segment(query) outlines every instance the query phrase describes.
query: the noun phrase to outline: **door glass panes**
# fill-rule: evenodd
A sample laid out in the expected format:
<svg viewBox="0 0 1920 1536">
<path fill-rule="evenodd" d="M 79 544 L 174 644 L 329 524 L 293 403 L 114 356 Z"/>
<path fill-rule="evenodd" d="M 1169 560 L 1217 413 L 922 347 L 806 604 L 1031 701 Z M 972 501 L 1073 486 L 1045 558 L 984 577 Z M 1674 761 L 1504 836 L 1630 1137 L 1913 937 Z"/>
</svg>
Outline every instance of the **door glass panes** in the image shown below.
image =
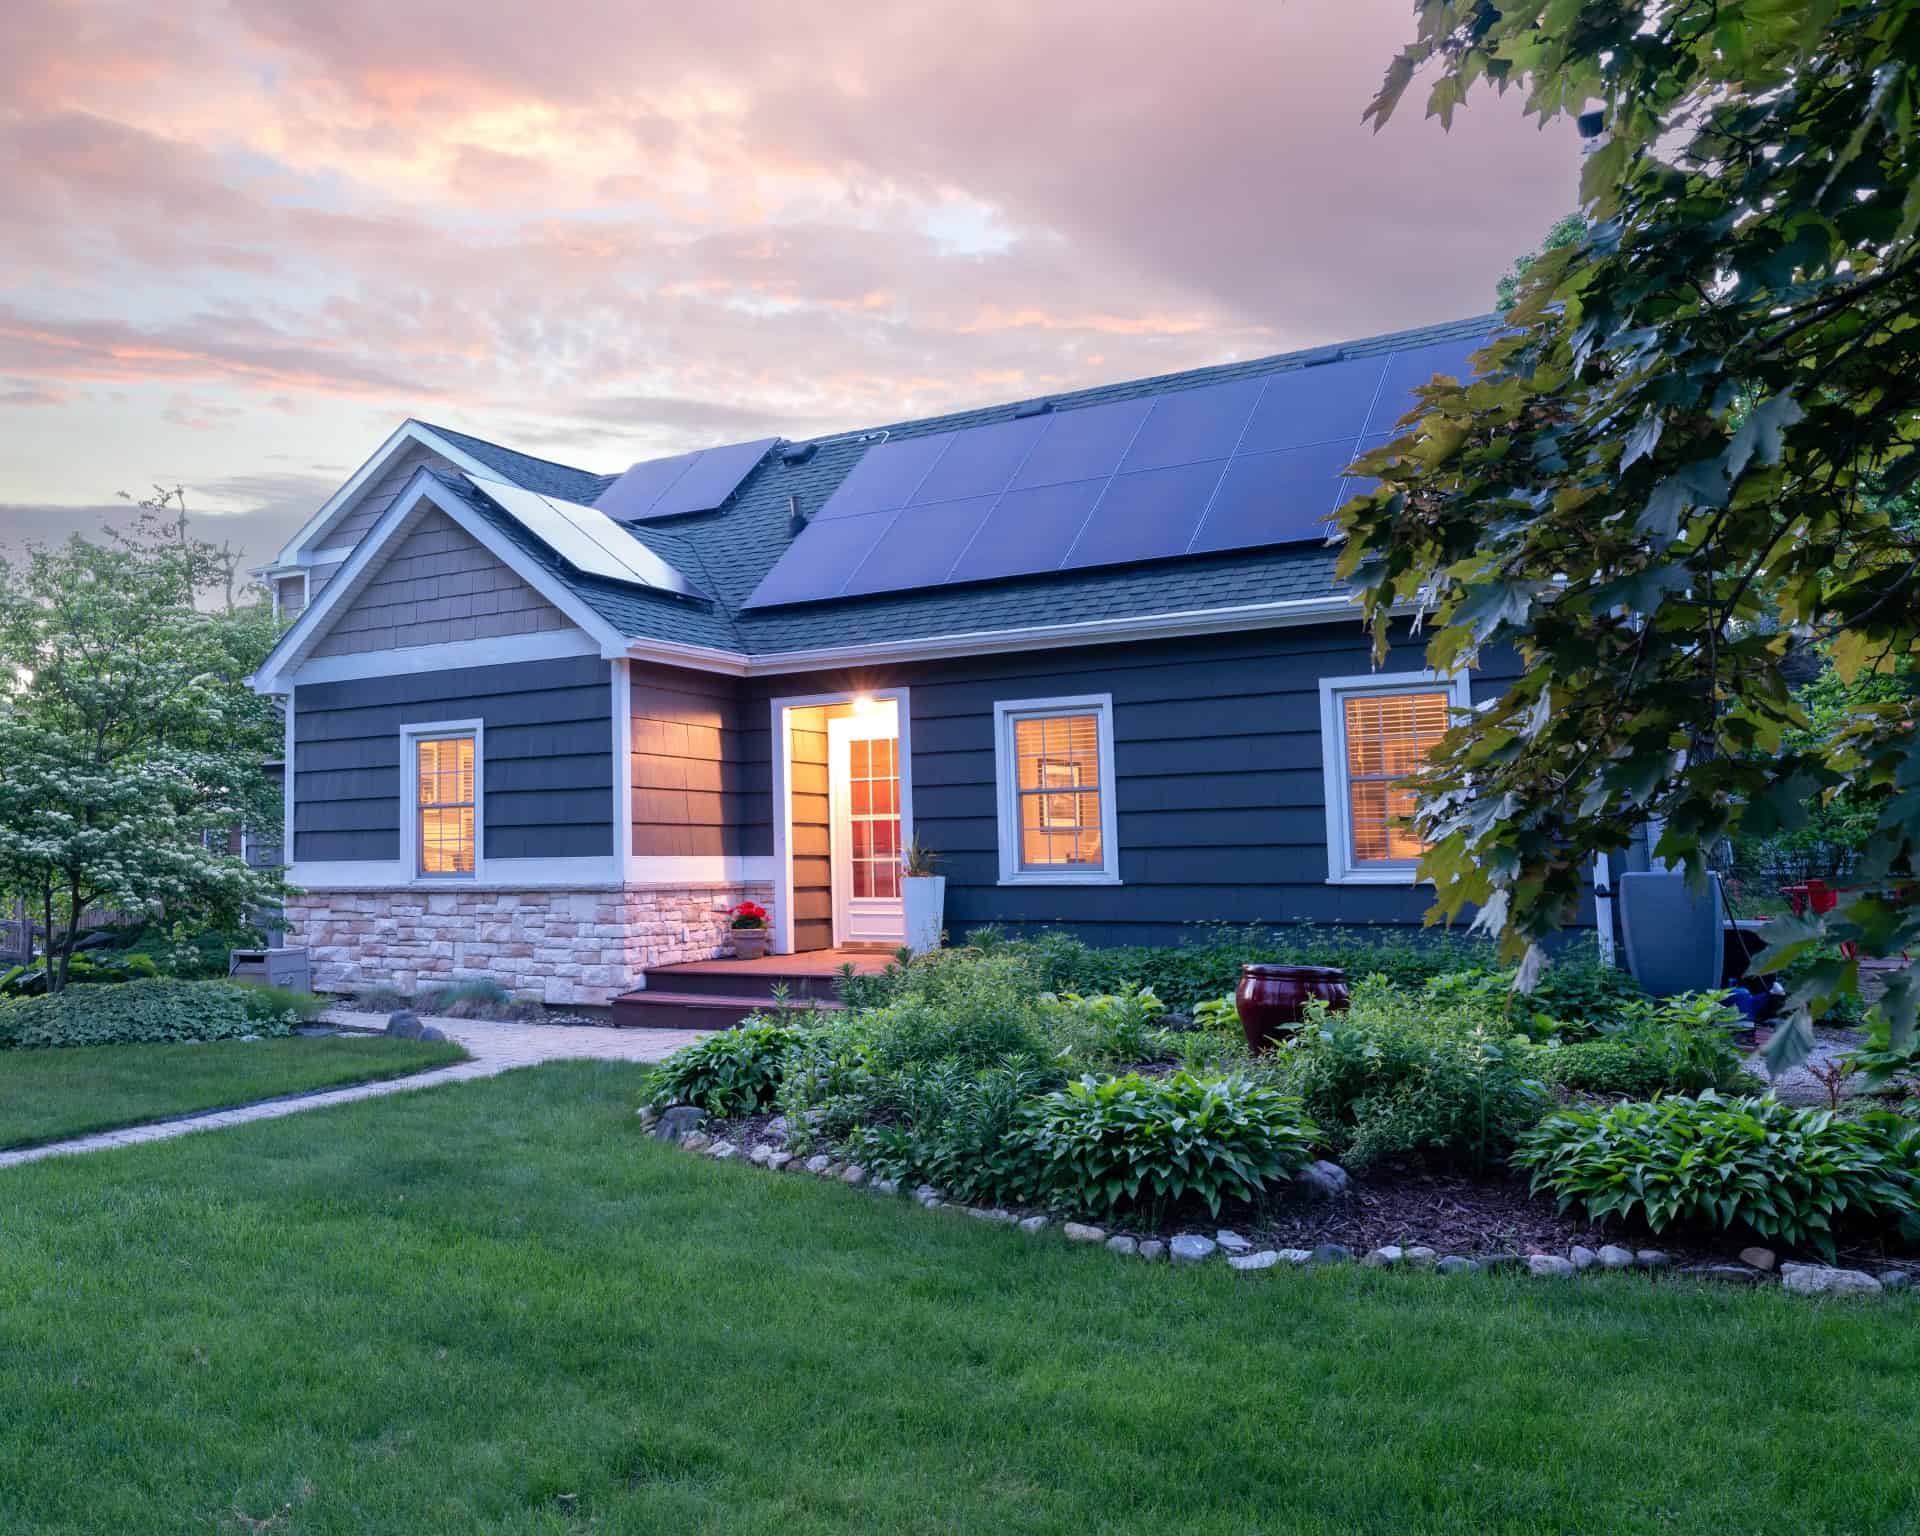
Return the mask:
<svg viewBox="0 0 1920 1536">
<path fill-rule="evenodd" d="M 1417 861 L 1427 846 L 1398 820 L 1411 815 L 1417 802 L 1412 791 L 1396 784 L 1417 770 L 1448 728 L 1449 695 L 1445 690 L 1428 692 L 1350 696 L 1343 702 L 1353 862 Z"/>
<path fill-rule="evenodd" d="M 1087 713 L 1021 717 L 1014 722 L 1021 867 L 1035 869 L 1103 863 L 1098 715 Z"/>
<path fill-rule="evenodd" d="M 897 742 L 890 738 L 850 739 L 848 788 L 852 896 L 857 898 L 897 898 L 900 894 L 900 821 Z"/>
<path fill-rule="evenodd" d="M 473 874 L 475 854 L 475 742 L 472 736 L 423 739 L 416 743 L 416 774 L 418 801 L 418 867 L 421 875 L 461 876 Z"/>
</svg>

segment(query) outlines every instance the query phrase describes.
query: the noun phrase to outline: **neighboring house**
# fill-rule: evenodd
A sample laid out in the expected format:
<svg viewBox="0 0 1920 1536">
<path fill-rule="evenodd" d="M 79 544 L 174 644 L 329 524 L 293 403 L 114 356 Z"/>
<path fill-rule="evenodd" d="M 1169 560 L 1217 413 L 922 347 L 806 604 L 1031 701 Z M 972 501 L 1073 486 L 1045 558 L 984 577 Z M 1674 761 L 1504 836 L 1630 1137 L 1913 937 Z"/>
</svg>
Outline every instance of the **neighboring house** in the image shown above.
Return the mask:
<svg viewBox="0 0 1920 1536">
<path fill-rule="evenodd" d="M 290 941 L 314 946 L 318 984 L 335 988 L 484 974 L 559 1002 L 602 1003 L 650 966 L 724 954 L 729 906 L 749 896 L 770 907 L 778 953 L 900 940 L 898 849 L 915 837 L 942 855 L 949 927 L 1066 925 L 1093 942 L 1172 941 L 1202 922 L 1417 924 L 1429 900 L 1411 881 L 1418 848 L 1392 819 L 1407 803 L 1392 787 L 1461 708 L 1498 679 L 1431 676 L 1408 635 L 1377 671 L 1326 541 L 1324 517 L 1359 487 L 1341 469 L 1388 434 L 1420 381 L 1460 373 L 1492 322 L 1483 319 L 795 444 L 771 438 L 594 475 L 410 420 L 324 505 L 264 574 L 293 624 L 254 682 L 288 701 Z"/>
</svg>

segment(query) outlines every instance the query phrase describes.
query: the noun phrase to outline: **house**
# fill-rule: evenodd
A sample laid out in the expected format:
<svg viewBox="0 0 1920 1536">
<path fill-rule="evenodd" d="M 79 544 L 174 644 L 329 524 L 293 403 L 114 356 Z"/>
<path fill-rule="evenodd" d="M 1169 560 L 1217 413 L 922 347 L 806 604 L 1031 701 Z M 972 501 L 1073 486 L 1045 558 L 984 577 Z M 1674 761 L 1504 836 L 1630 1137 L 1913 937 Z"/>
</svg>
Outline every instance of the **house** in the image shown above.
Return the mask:
<svg viewBox="0 0 1920 1536">
<path fill-rule="evenodd" d="M 1498 678 L 1431 675 L 1408 634 L 1377 670 L 1326 540 L 1325 516 L 1360 487 L 1344 466 L 1380 441 L 1434 372 L 1461 374 L 1493 321 L 1485 318 L 819 439 L 731 444 L 598 475 L 409 420 L 312 517 L 264 574 L 291 626 L 253 684 L 286 700 L 292 941 L 312 947 L 318 985 L 338 989 L 482 974 L 561 1003 L 605 1003 L 655 967 L 724 955 L 730 907 L 749 897 L 769 907 L 777 954 L 900 942 L 899 849 L 916 838 L 942 856 L 948 928 L 1068 926 L 1092 942 L 1171 941 L 1207 921 L 1417 925 L 1428 902 L 1411 878 L 1418 848 L 1394 820 L 1406 803 L 1393 786 L 1459 708 L 1497 688 Z"/>
</svg>

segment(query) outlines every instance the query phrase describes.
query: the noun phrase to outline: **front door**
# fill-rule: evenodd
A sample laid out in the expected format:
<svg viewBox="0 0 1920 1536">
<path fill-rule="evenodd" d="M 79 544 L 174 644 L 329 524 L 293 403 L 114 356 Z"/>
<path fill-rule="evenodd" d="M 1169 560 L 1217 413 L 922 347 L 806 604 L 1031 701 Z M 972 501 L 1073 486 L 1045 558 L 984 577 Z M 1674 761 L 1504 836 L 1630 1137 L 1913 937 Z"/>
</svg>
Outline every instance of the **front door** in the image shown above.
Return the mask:
<svg viewBox="0 0 1920 1536">
<path fill-rule="evenodd" d="M 904 919 L 901 899 L 899 766 L 895 723 L 890 719 L 857 715 L 828 721 L 829 779 L 832 843 L 831 870 L 836 944 L 876 943 L 896 946 L 904 942 Z"/>
</svg>

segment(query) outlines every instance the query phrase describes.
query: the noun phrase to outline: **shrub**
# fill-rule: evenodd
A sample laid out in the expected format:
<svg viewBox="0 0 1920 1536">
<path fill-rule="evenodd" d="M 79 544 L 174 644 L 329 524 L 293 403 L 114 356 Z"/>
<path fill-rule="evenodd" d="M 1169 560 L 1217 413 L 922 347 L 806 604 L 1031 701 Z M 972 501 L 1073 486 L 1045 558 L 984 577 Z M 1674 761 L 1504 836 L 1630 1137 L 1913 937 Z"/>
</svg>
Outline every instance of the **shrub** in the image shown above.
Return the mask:
<svg viewBox="0 0 1920 1536">
<path fill-rule="evenodd" d="M 1258 1199 L 1269 1183 L 1288 1176 L 1309 1159 L 1314 1132 L 1296 1100 L 1267 1085 L 1239 1077 L 1208 1081 L 1180 1073 L 1152 1080 L 1133 1074 L 1102 1079 L 1088 1077 L 1044 1097 L 1022 1113 L 1010 1152 L 1029 1163 L 1032 1188 L 1052 1202 L 1088 1214 L 1112 1215 L 1138 1210 L 1156 1219 L 1171 1204 L 1197 1196 L 1216 1214 L 1223 1201 Z"/>
<path fill-rule="evenodd" d="M 313 993 L 287 988 L 237 983 L 229 983 L 238 994 L 249 1019 L 256 1021 L 310 1022 L 319 1018 L 333 1005 L 331 999 Z"/>
<path fill-rule="evenodd" d="M 412 1000 L 405 994 L 393 988 L 381 986 L 353 994 L 351 1006 L 358 1011 L 388 1014 L 413 1007 Z"/>
<path fill-rule="evenodd" d="M 1386 1156 L 1414 1155 L 1439 1162 L 1483 1169 L 1502 1157 L 1519 1131 L 1536 1120 L 1546 1095 L 1533 1074 L 1525 1042 L 1498 1034 L 1478 1005 L 1464 1006 L 1451 1013 L 1435 1011 L 1428 997 L 1391 986 L 1376 976 L 1355 985 L 1351 1011 L 1332 1014 L 1316 1003 L 1309 1022 L 1280 1064 L 1331 1146 L 1348 1162 L 1360 1167 Z"/>
<path fill-rule="evenodd" d="M 875 1070 L 886 1073 L 911 1064 L 953 1060 L 976 1070 L 1014 1059 L 1038 1062 L 1049 1053 L 1040 1020 L 1039 987 L 1029 966 L 1019 957 L 943 950 L 920 958 L 903 968 L 904 980 L 892 1001 L 866 1015 L 864 1025 Z"/>
<path fill-rule="evenodd" d="M 285 1017 L 251 1019 L 241 989 L 220 981 L 142 979 L 121 984 L 72 987 L 58 994 L 21 999 L 0 1005 L 0 1045 L 33 1048 L 232 1039 L 250 1034 L 283 1035 L 291 1031 Z"/>
<path fill-rule="evenodd" d="M 1562 1211 L 1578 1205 L 1590 1220 L 1640 1217 L 1656 1233 L 1679 1221 L 1751 1230 L 1760 1236 L 1834 1255 L 1833 1226 L 1848 1216 L 1911 1223 L 1920 1211 L 1920 1128 L 1888 1114 L 1845 1120 L 1830 1111 L 1794 1108 L 1769 1097 L 1725 1099 L 1709 1091 L 1696 1098 L 1676 1097 L 1554 1114 L 1521 1138 L 1513 1162 L 1531 1172 L 1533 1190 L 1553 1192 Z"/>
<path fill-rule="evenodd" d="M 476 977 L 439 985 L 419 993 L 410 1006 L 422 1013 L 458 1018 L 515 1021 L 541 1018 L 545 1010 L 537 1000 L 515 995 L 495 980 Z"/>
<path fill-rule="evenodd" d="M 1543 1047 L 1533 1059 L 1533 1066 L 1543 1080 L 1570 1092 L 1629 1098 L 1647 1098 L 1659 1093 L 1683 1091 L 1672 1079 L 1666 1060 L 1625 1038 L 1580 1041 Z"/>
<path fill-rule="evenodd" d="M 1030 1184 L 1029 1161 L 1020 1142 L 1011 1135 L 1025 1104 L 1058 1081 L 1058 1075 L 1020 1061 L 973 1073 L 951 1061 L 908 1069 L 887 1085 L 886 1097 L 894 1118 L 886 1123 L 858 1127 L 848 1144 L 863 1163 L 889 1177 L 933 1182 L 960 1200 L 1021 1198 Z"/>
<path fill-rule="evenodd" d="M 1152 990 L 1128 984 L 1118 993 L 1084 997 L 1076 993 L 1041 994 L 1038 1011 L 1057 1059 L 1089 1067 L 1124 1066 L 1159 1057 L 1164 1049 L 1155 1037 L 1154 1022 L 1167 1010 Z"/>
<path fill-rule="evenodd" d="M 763 1019 L 751 1019 L 736 1028 L 717 1032 L 668 1056 L 655 1071 L 651 1101 L 655 1106 L 692 1103 L 719 1117 L 752 1113 L 771 1104 L 781 1086 L 784 1056 L 805 1037 L 803 1030 Z"/>
</svg>

